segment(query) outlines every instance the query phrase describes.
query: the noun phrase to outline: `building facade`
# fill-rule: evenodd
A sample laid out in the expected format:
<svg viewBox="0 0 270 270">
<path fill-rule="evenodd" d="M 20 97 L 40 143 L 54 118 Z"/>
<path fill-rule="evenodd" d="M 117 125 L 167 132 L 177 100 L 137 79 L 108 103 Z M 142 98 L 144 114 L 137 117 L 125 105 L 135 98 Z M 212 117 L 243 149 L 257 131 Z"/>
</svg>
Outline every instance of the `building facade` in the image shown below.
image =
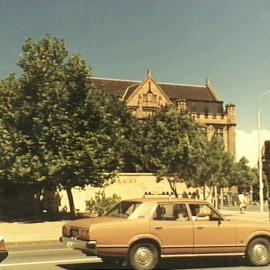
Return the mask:
<svg viewBox="0 0 270 270">
<path fill-rule="evenodd" d="M 236 149 L 235 140 L 236 118 L 236 107 L 232 104 L 228 104 L 224 106 L 224 102 L 218 97 L 217 92 L 209 80 L 207 80 L 205 85 L 190 85 L 166 83 L 159 83 L 153 76 L 149 70 L 144 81 L 134 81 L 110 79 L 98 78 L 93 78 L 93 83 L 95 87 L 109 94 L 114 95 L 123 100 L 131 111 L 133 115 L 140 119 L 144 119 L 157 112 L 163 106 L 174 104 L 180 110 L 185 110 L 189 111 L 194 119 L 205 126 L 208 138 L 214 136 L 223 141 L 225 150 L 232 154 L 235 158 Z"/>
<path fill-rule="evenodd" d="M 92 78 L 93 83 L 97 89 L 99 89 L 124 101 L 135 117 L 140 119 L 144 119 L 157 112 L 163 106 L 174 104 L 178 110 L 185 110 L 189 111 L 194 119 L 205 126 L 206 131 L 209 138 L 215 136 L 224 142 L 225 149 L 235 156 L 235 143 L 236 109 L 234 105 L 224 105 L 222 101 L 218 98 L 217 92 L 209 80 L 207 80 L 205 85 L 190 85 L 163 83 L 157 82 L 149 71 L 144 81 L 134 81 L 110 79 L 98 78 Z M 171 194 L 171 189 L 167 181 L 157 182 L 155 174 L 139 173 L 123 173 L 118 175 L 114 183 L 103 188 L 97 188 L 88 186 L 83 190 L 74 188 L 72 190 L 77 211 L 85 211 L 86 202 L 94 197 L 95 193 L 104 189 L 106 196 L 111 196 L 115 193 L 123 199 L 138 197 L 142 197 L 145 193 L 160 194 L 162 193 Z M 177 189 L 180 194 L 184 192 L 191 195 L 195 190 L 202 199 L 203 197 L 201 188 L 195 189 L 188 187 L 183 183 L 177 183 Z M 61 208 L 69 209 L 66 192 L 61 191 Z M 232 197 L 233 191 L 221 189 L 222 193 L 221 198 L 227 198 L 227 205 Z M 221 206 L 224 200 L 220 198 Z"/>
</svg>

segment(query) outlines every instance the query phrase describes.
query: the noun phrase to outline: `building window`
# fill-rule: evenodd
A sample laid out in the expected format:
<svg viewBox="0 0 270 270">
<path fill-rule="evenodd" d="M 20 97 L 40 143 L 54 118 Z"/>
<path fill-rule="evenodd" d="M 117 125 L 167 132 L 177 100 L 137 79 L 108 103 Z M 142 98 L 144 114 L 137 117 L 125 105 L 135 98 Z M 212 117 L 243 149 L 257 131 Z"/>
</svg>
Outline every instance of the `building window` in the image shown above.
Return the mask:
<svg viewBox="0 0 270 270">
<path fill-rule="evenodd" d="M 143 95 L 143 101 L 146 102 L 157 102 L 157 95 L 153 95 L 155 94 L 149 92 L 149 93 Z"/>
<path fill-rule="evenodd" d="M 180 109 L 181 110 L 185 110 L 186 108 L 186 103 L 184 102 L 180 102 L 180 107 L 179 105 Z"/>
<path fill-rule="evenodd" d="M 223 128 L 216 128 L 214 134 L 214 135 L 219 141 L 223 141 Z"/>
</svg>

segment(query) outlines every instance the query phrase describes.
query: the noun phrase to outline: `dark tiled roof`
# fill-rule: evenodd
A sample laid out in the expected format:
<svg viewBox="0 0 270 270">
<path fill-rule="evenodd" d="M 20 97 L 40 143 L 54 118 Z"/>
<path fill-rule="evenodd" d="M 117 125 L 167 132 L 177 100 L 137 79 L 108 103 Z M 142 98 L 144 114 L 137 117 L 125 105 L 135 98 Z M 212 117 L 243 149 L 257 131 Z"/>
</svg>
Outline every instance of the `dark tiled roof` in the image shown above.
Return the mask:
<svg viewBox="0 0 270 270">
<path fill-rule="evenodd" d="M 171 100 L 182 99 L 192 100 L 207 101 L 216 101 L 216 100 L 209 88 L 205 86 L 201 86 L 183 85 L 178 85 L 158 83 L 161 88 L 168 96 Z"/>
<path fill-rule="evenodd" d="M 139 85 L 139 83 L 138 83 L 131 85 L 127 90 L 125 94 L 124 99 L 127 100 L 134 91 L 135 89 L 136 91 L 136 89 Z"/>
<path fill-rule="evenodd" d="M 137 83 L 138 84 L 139 82 L 119 80 L 106 79 L 92 78 L 92 80 L 97 89 L 102 90 L 107 93 L 121 97 L 123 96 L 128 87 L 132 86 L 132 85 Z"/>
<path fill-rule="evenodd" d="M 217 101 L 211 91 L 207 86 L 201 86 L 185 85 L 175 84 L 157 83 L 160 87 L 171 100 L 184 99 L 188 100 L 201 101 Z M 110 79 L 106 79 L 92 78 L 93 82 L 96 87 L 101 90 L 109 94 L 115 95 L 121 97 L 125 94 L 124 99 L 127 99 L 134 91 L 141 82 L 135 81 L 114 80 Z"/>
</svg>

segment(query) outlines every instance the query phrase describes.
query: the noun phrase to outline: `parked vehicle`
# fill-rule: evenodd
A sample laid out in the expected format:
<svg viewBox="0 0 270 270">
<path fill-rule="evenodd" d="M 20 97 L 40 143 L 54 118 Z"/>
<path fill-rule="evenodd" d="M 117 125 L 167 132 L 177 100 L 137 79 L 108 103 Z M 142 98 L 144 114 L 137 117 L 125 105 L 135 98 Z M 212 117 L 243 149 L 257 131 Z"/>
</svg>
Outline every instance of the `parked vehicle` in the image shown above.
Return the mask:
<svg viewBox="0 0 270 270">
<path fill-rule="evenodd" d="M 153 269 L 162 258 L 202 257 L 225 256 L 245 256 L 253 265 L 262 266 L 270 263 L 270 225 L 265 223 L 252 223 L 226 220 L 217 209 L 207 202 L 193 199 L 147 198 L 122 201 L 104 216 L 95 218 L 89 218 L 71 221 L 65 224 L 62 229 L 62 237 L 59 239 L 69 247 L 82 250 L 86 254 L 95 254 L 106 260 L 124 260 L 129 263 L 132 268 L 139 270 L 146 270 Z"/>
<path fill-rule="evenodd" d="M 0 235 L 0 262 L 4 260 L 8 255 L 8 251 L 6 249 L 4 237 Z"/>
</svg>

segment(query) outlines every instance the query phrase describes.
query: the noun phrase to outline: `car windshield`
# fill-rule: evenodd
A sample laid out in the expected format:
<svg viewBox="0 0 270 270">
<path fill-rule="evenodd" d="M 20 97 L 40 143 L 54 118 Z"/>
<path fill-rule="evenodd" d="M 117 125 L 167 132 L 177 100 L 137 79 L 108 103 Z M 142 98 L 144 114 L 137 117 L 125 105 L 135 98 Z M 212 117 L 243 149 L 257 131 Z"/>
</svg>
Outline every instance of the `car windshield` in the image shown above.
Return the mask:
<svg viewBox="0 0 270 270">
<path fill-rule="evenodd" d="M 112 209 L 108 212 L 107 212 L 105 216 L 115 217 L 124 218 L 128 218 L 135 210 L 141 203 L 142 202 L 127 201 L 123 201 L 118 204 Z"/>
</svg>

